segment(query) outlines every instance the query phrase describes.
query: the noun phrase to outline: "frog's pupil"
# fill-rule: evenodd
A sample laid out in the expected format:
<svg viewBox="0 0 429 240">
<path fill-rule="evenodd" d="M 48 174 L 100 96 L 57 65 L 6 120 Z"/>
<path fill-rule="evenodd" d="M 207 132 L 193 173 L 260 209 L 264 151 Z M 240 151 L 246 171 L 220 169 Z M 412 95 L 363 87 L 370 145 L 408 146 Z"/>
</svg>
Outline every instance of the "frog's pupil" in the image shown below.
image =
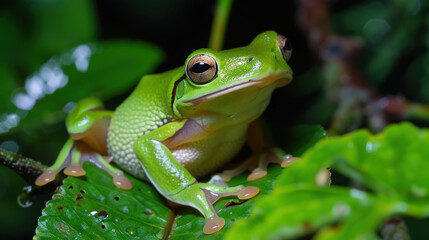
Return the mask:
<svg viewBox="0 0 429 240">
<path fill-rule="evenodd" d="M 284 45 L 283 50 L 288 51 L 292 50 L 292 46 L 289 40 L 286 40 L 285 44 Z"/>
<path fill-rule="evenodd" d="M 192 72 L 197 73 L 202 73 L 208 70 L 209 68 L 210 70 L 210 65 L 206 63 L 200 62 L 201 63 L 197 63 L 192 66 Z"/>
</svg>

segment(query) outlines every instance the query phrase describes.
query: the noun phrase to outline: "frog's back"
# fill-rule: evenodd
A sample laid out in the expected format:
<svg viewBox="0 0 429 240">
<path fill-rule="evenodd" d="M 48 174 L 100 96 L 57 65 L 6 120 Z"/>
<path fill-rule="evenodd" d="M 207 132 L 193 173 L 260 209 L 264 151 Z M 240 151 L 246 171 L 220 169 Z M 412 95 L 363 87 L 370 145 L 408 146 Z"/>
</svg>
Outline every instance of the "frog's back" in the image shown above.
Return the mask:
<svg viewBox="0 0 429 240">
<path fill-rule="evenodd" d="M 136 89 L 132 93 L 116 110 L 111 120 L 108 135 L 108 146 L 109 152 L 113 157 L 114 161 L 122 168 L 133 175 L 140 178 L 145 178 L 144 172 L 136 156 L 133 151 L 133 145 L 136 139 L 170 121 L 173 117 L 171 106 L 171 99 L 174 86 L 174 78 L 180 75 L 180 69 L 178 68 L 161 74 L 148 75 L 142 78 Z"/>
</svg>

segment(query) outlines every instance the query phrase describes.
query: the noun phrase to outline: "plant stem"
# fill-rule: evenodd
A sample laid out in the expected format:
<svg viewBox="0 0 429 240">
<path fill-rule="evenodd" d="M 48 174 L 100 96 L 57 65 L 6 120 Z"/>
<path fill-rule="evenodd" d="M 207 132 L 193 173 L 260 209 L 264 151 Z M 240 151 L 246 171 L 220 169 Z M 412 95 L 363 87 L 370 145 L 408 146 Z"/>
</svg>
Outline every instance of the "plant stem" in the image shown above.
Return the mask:
<svg viewBox="0 0 429 240">
<path fill-rule="evenodd" d="M 221 50 L 223 46 L 224 38 L 228 21 L 231 7 L 233 2 L 233 0 L 218 0 L 215 14 L 212 26 L 210 38 L 209 43 L 209 48 L 210 48 L 217 51 Z"/>
</svg>

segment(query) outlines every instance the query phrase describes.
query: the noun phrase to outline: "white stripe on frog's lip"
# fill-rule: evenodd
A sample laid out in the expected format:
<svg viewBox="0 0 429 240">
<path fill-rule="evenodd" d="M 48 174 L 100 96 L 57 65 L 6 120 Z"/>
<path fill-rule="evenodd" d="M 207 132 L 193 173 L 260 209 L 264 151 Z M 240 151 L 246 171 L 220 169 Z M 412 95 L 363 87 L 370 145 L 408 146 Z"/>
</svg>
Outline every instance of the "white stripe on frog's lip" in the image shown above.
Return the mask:
<svg viewBox="0 0 429 240">
<path fill-rule="evenodd" d="M 237 90 L 246 88 L 246 87 L 259 85 L 259 88 L 263 88 L 269 85 L 270 85 L 280 79 L 289 79 L 289 83 L 292 78 L 292 71 L 286 71 L 276 74 L 271 74 L 267 76 L 260 79 L 251 79 L 247 81 L 218 90 L 194 99 L 184 101 L 184 103 L 188 103 L 197 104 L 205 100 L 211 99 Z"/>
</svg>

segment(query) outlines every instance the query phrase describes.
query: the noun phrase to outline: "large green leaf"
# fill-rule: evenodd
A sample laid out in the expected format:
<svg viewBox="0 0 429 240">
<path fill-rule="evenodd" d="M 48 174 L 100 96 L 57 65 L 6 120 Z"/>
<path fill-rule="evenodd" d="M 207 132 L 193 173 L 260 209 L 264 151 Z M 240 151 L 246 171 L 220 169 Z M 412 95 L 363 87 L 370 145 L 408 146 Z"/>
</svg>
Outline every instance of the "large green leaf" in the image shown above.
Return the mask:
<svg viewBox="0 0 429 240">
<path fill-rule="evenodd" d="M 284 170 L 278 166 L 270 166 L 268 175 L 264 178 L 250 183 L 246 180 L 247 173 L 233 178 L 228 184 L 233 187 L 240 184 L 260 187 L 261 192 L 254 198 L 244 202 L 234 198 L 228 198 L 222 199 L 215 204 L 215 208 L 220 216 L 226 219 L 226 224 L 223 230 L 211 235 L 205 235 L 202 231 L 205 221 L 200 213 L 190 207 L 182 207 L 172 210 L 165 201 L 149 183 L 143 182 L 128 176 L 134 184 L 134 188 L 128 191 L 119 189 L 114 186 L 109 175 L 90 164 L 84 165 L 87 175 L 82 178 L 67 177 L 58 191 L 47 204 L 39 221 L 39 225 L 36 230 L 36 239 L 69 239 L 73 238 L 86 239 L 160 239 L 167 233 L 170 239 L 222 239 L 227 231 L 239 220 L 249 217 L 251 207 L 261 198 L 271 193 L 277 178 Z M 318 126 L 301 126 L 291 128 L 288 132 L 295 134 L 304 145 L 309 147 L 324 136 L 324 131 Z M 296 145 L 295 149 L 301 149 L 301 145 Z"/>
<path fill-rule="evenodd" d="M 32 98 L 38 99 L 33 107 L 29 106 L 30 109 L 27 116 L 20 122 L 27 127 L 38 126 L 43 123 L 52 123 L 63 119 L 65 112 L 62 111 L 67 103 L 72 103 L 89 96 L 94 96 L 104 99 L 111 97 L 130 89 L 137 82 L 140 77 L 153 71 L 158 65 L 163 57 L 162 51 L 154 45 L 142 42 L 121 41 L 117 40 L 103 43 L 84 44 L 53 58 L 41 67 L 42 68 L 26 81 L 38 86 L 33 88 L 29 87 L 23 94 Z M 28 106 L 23 105 L 24 109 Z"/>
<path fill-rule="evenodd" d="M 372 135 L 366 130 L 362 130 L 340 137 L 333 137 L 320 141 L 316 146 L 305 153 L 301 160 L 286 170 L 277 181 L 273 194 L 266 197 L 256 203 L 248 220 L 237 223 L 228 233 L 227 239 L 236 239 L 240 236 L 249 239 L 290 239 L 311 234 L 315 234 L 315 239 L 377 239 L 376 233 L 381 224 L 390 217 L 398 215 L 406 215 L 419 218 L 429 217 L 429 175 L 425 173 L 429 168 L 429 130 L 419 129 L 408 123 L 404 123 L 396 125 L 390 125 L 382 134 Z M 328 167 L 354 180 L 363 186 L 364 190 L 335 186 L 329 187 L 321 181 L 321 177 Z"/>
<path fill-rule="evenodd" d="M 93 165 L 88 164 L 85 168 L 88 173 L 87 177 L 83 179 L 69 177 L 64 180 L 64 183 L 59 190 L 47 204 L 39 220 L 39 225 L 35 232 L 37 232 L 36 239 L 68 239 L 77 237 L 81 239 L 99 239 L 103 238 L 116 239 L 126 239 L 135 235 L 142 236 L 153 236 L 162 235 L 171 211 L 165 205 L 164 200 L 158 195 L 153 187 L 146 183 L 130 178 L 134 185 L 132 190 L 126 191 L 118 189 L 113 186 L 111 177 L 98 169 Z"/>
</svg>

